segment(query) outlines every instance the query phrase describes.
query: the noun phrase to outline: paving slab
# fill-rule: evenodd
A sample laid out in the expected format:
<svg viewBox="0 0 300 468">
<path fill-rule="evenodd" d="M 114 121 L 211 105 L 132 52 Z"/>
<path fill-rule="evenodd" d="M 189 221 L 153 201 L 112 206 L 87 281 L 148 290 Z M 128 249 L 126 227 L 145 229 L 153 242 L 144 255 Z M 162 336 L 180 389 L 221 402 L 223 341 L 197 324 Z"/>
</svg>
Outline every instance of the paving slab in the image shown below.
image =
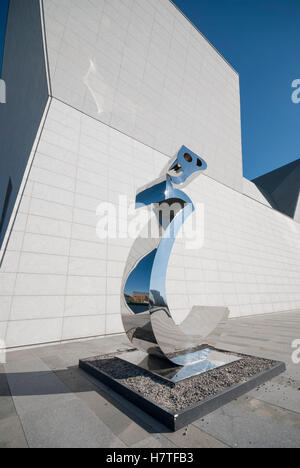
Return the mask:
<svg viewBox="0 0 300 468">
<path fill-rule="evenodd" d="M 0 420 L 0 425 L 1 423 L 0 430 L 0 448 L 28 448 L 28 444 L 25 437 L 23 429 L 18 416 L 16 414 Z"/>
<path fill-rule="evenodd" d="M 112 433 L 86 406 L 77 398 L 68 402 L 54 405 L 41 411 L 28 411 L 22 415 L 22 422 L 28 443 L 31 448 L 126 448 L 125 444 Z"/>
<path fill-rule="evenodd" d="M 119 394 L 115 392 L 110 388 L 89 374 L 83 373 L 99 390 L 106 400 L 136 423 L 139 427 L 144 429 L 149 434 L 153 434 L 168 433 L 171 431 L 169 429 L 148 414 L 144 412 L 139 408 L 135 405 L 131 403 Z"/>
<path fill-rule="evenodd" d="M 46 358 L 48 360 L 51 355 L 53 359 L 58 357 L 64 362 L 64 367 L 77 366 L 79 358 L 87 358 L 93 356 L 99 355 L 99 351 L 102 354 L 108 354 L 119 348 L 126 349 L 130 349 L 128 340 L 124 338 L 124 335 L 118 335 L 116 336 L 99 338 L 95 340 L 91 340 L 66 343 L 59 345 L 50 346 L 39 348 L 35 348 L 32 352 L 33 354 L 42 359 Z"/>
<path fill-rule="evenodd" d="M 21 418 L 27 412 L 37 410 L 43 411 L 44 408 L 50 408 L 58 403 L 63 404 L 75 398 L 75 395 L 70 393 L 67 388 L 40 359 L 36 358 L 32 359 L 30 354 L 30 360 L 14 361 L 5 364 L 6 375 L 10 391 L 17 411 Z"/>
<path fill-rule="evenodd" d="M 100 384 L 96 379 L 90 378 L 88 379 L 86 374 L 77 367 L 65 368 L 66 360 L 64 355 L 58 356 L 44 356 L 43 360 L 55 373 L 58 378 L 74 393 L 85 402 L 85 403 L 106 425 L 109 429 L 127 445 L 138 443 L 145 439 L 149 436 L 149 432 L 158 434 L 166 429 L 151 418 L 145 417 L 143 412 L 120 397 L 105 386 Z"/>
<path fill-rule="evenodd" d="M 130 344 L 125 335 L 120 335 L 21 350 L 7 353 L 7 365 L 0 367 L 0 447 L 103 447 L 107 448 L 136 447 L 162 448 L 249 447 L 300 447 L 300 365 L 293 364 L 291 359 L 292 351 L 291 344 L 293 340 L 300 337 L 300 311 L 289 312 L 229 320 L 227 327 L 227 336 L 222 339 L 225 349 L 282 361 L 287 364 L 287 372 L 263 386 L 190 426 L 174 434 L 151 417 L 99 382 L 78 369 L 78 359 L 130 349 Z"/>
<path fill-rule="evenodd" d="M 112 398 L 108 396 L 108 393 L 102 390 L 86 378 L 84 372 L 77 368 L 61 370 L 56 372 L 57 377 L 74 393 L 75 393 L 112 432 L 116 436 L 126 444 L 130 446 L 141 441 L 149 436 L 149 432 L 144 429 L 127 415 L 129 409 L 126 401 L 124 400 L 123 405 L 117 404 Z"/>
<path fill-rule="evenodd" d="M 9 388 L 3 366 L 0 366 L 0 421 L 6 418 L 16 414 L 16 411 L 14 405 Z"/>
<path fill-rule="evenodd" d="M 78 448 L 85 447 L 121 447 L 125 446 L 85 404 L 57 377 L 41 359 L 33 358 L 29 353 L 29 360 L 16 361 L 8 362 L 5 366 L 7 379 L 14 403 L 22 424 L 26 438 L 30 447 L 39 448 L 58 447 L 74 447 Z"/>
<path fill-rule="evenodd" d="M 156 435 L 158 436 L 151 436 L 139 442 L 132 445 L 130 446 L 133 448 L 145 448 L 162 449 L 166 449 L 170 448 L 173 449 L 178 447 L 170 441 L 170 440 L 165 437 L 161 435 Z"/>
<path fill-rule="evenodd" d="M 212 435 L 231 447 L 242 448 L 298 448 L 300 441 L 300 415 L 296 413 L 288 411 L 252 398 L 242 397 L 242 398 L 227 405 L 195 423 L 196 427 Z"/>
<path fill-rule="evenodd" d="M 184 448 L 228 448 L 228 446 L 205 432 L 202 431 L 194 425 L 191 425 L 186 428 L 178 431 L 178 432 L 166 434 L 166 437 L 172 442 L 179 447 Z"/>
<path fill-rule="evenodd" d="M 11 396 L 7 380 L 4 371 L 4 367 L 0 365 L 0 448 L 27 448 L 28 446 L 21 423 L 16 411 L 13 400 Z"/>
<path fill-rule="evenodd" d="M 287 375 L 293 379 L 300 381 L 300 364 L 296 365 L 291 363 L 287 363 Z"/>
<path fill-rule="evenodd" d="M 300 414 L 300 381 L 295 380 L 286 374 L 276 378 L 269 382 L 248 393 L 248 396 L 288 410 L 296 412 Z M 300 446 L 300 440 L 299 443 Z"/>
<path fill-rule="evenodd" d="M 26 349 L 15 351 L 11 351 L 7 352 L 6 357 L 6 361 L 8 362 L 12 362 L 16 361 L 18 362 L 25 361 L 29 361 L 30 359 L 34 359 L 35 357 L 34 353 L 30 350 L 25 348 Z"/>
</svg>

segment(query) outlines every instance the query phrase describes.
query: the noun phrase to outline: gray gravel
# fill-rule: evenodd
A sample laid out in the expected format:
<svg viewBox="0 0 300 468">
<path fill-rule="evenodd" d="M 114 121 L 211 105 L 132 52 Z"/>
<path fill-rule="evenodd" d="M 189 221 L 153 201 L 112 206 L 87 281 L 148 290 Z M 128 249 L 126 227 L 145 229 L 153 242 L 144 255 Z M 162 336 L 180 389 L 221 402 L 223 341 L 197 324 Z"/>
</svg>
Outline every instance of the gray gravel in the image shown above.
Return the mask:
<svg viewBox="0 0 300 468">
<path fill-rule="evenodd" d="M 217 394 L 229 388 L 230 386 L 241 383 L 258 374 L 273 367 L 276 363 L 275 361 L 240 355 L 242 359 L 227 366 L 220 368 L 181 382 L 174 384 L 169 383 L 150 373 L 118 358 L 118 354 L 101 356 L 87 360 L 89 363 L 101 370 L 123 384 L 134 390 L 150 400 L 168 410 L 175 411 L 179 411 L 197 403 L 204 399 Z"/>
</svg>

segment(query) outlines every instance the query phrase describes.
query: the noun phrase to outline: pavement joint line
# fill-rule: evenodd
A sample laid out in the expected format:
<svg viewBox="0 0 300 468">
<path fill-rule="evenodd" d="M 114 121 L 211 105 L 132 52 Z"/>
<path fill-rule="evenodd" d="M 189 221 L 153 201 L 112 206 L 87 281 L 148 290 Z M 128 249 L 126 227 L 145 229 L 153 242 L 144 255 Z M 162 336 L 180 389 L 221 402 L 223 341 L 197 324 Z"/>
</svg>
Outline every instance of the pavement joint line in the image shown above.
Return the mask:
<svg viewBox="0 0 300 468">
<path fill-rule="evenodd" d="M 294 410 L 288 409 L 276 404 L 276 405 L 264 400 L 258 396 L 256 397 L 252 397 L 251 400 L 257 400 L 261 402 L 269 407 L 271 407 L 275 409 L 279 409 L 285 413 L 291 414 L 295 415 L 299 417 L 299 424 L 300 422 L 300 408 L 298 412 Z"/>
<path fill-rule="evenodd" d="M 13 406 L 21 428 L 28 448 L 30 447 L 26 434 L 22 421 L 19 415 L 16 407 L 14 398 L 12 394 L 11 389 L 6 373 L 5 368 L 4 369 L 4 375 L 10 394 L 10 398 L 11 396 Z M 1 425 L 1 420 L 0 423 Z"/>
</svg>

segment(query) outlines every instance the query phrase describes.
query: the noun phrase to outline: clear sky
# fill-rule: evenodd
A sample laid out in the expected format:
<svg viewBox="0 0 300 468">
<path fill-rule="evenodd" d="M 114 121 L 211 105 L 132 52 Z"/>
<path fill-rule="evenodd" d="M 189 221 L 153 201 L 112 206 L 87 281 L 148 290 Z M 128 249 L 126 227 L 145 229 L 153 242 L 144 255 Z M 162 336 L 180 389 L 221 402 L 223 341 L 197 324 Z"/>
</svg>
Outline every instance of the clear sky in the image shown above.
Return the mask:
<svg viewBox="0 0 300 468">
<path fill-rule="evenodd" d="M 197 27 L 238 72 L 240 76 L 244 173 L 245 177 L 252 179 L 294 160 L 300 158 L 300 104 L 293 104 L 291 98 L 293 81 L 300 78 L 300 0 L 174 0 L 174 2 Z"/>
<path fill-rule="evenodd" d="M 247 178 L 253 178 L 299 158 L 300 154 L 300 104 L 293 104 L 291 99 L 292 91 L 292 81 L 300 78 L 300 0 L 174 0 L 174 2 L 232 65 L 240 73 L 244 173 Z M 0 67 L 2 62 L 2 49 L 8 0 L 0 0 Z"/>
<path fill-rule="evenodd" d="M 125 286 L 125 294 L 132 296 L 132 292 L 142 292 L 149 293 L 150 285 L 150 275 L 152 270 L 153 264 L 155 258 L 156 250 L 155 250 L 150 253 L 140 262 L 132 273 L 129 277 Z"/>
</svg>

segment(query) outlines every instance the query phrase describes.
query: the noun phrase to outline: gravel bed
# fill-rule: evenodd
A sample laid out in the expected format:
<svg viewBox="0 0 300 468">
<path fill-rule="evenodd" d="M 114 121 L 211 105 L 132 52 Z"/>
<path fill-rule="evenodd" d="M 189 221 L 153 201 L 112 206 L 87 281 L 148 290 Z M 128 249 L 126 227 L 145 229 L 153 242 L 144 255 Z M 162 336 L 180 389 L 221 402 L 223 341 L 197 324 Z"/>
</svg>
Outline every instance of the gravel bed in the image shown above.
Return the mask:
<svg viewBox="0 0 300 468">
<path fill-rule="evenodd" d="M 175 384 L 169 383 L 150 373 L 118 358 L 118 354 L 112 355 L 101 356 L 85 360 L 90 364 L 94 366 L 128 387 L 164 408 L 173 411 L 179 411 L 195 404 L 211 396 L 216 395 L 234 385 L 245 382 L 250 378 L 271 368 L 277 363 L 270 360 L 237 354 L 243 359 L 218 369 L 215 369 L 206 373 Z"/>
</svg>

